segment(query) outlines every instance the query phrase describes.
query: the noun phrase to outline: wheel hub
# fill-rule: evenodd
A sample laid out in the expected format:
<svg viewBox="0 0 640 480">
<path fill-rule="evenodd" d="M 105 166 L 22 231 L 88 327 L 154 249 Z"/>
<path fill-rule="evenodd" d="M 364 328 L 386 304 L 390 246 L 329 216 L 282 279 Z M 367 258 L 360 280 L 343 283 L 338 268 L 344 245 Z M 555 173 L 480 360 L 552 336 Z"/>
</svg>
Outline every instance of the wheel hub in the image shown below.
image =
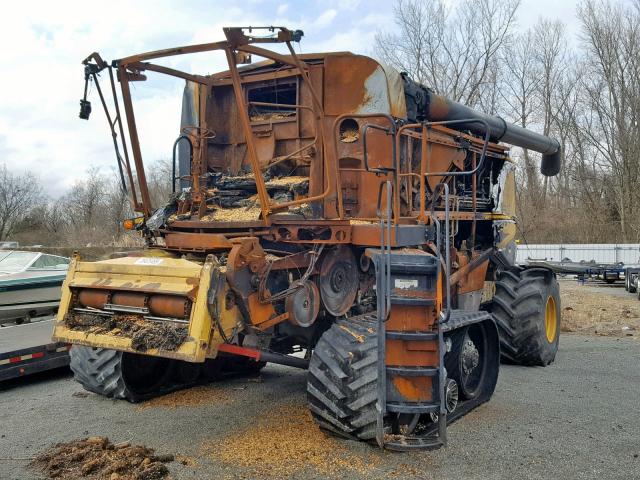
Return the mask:
<svg viewBox="0 0 640 480">
<path fill-rule="evenodd" d="M 345 266 L 343 264 L 339 264 L 334 267 L 331 275 L 330 284 L 331 287 L 334 292 L 340 292 L 344 288 L 345 282 L 347 275 L 345 270 Z"/>
<path fill-rule="evenodd" d="M 555 300 L 553 296 L 549 296 L 546 303 L 545 312 L 545 331 L 547 340 L 549 343 L 553 343 L 555 339 L 557 331 L 557 318 L 556 305 Z"/>
<path fill-rule="evenodd" d="M 320 308 L 320 295 L 317 287 L 312 281 L 307 281 L 294 293 L 286 298 L 285 305 L 285 309 L 289 316 L 289 322 L 295 325 L 303 327 L 309 327 L 315 322 Z"/>
<path fill-rule="evenodd" d="M 463 345 L 462 352 L 462 365 L 463 371 L 465 375 L 470 375 L 473 371 L 479 364 L 480 357 L 479 352 L 476 346 L 470 338 L 466 338 Z"/>
<path fill-rule="evenodd" d="M 320 273 L 318 280 L 318 285 L 323 305 L 329 314 L 336 316 L 344 315 L 351 307 L 356 297 L 358 286 L 358 277 L 356 260 L 351 250 L 347 247 L 342 246 L 333 250 L 325 255 L 321 262 Z"/>
<path fill-rule="evenodd" d="M 447 414 L 448 415 L 454 412 L 458 404 L 459 398 L 459 391 L 457 382 L 453 379 L 449 378 L 446 382 L 445 397 L 445 402 Z M 439 417 L 438 413 L 431 413 L 430 416 L 433 423 L 437 422 Z"/>
</svg>

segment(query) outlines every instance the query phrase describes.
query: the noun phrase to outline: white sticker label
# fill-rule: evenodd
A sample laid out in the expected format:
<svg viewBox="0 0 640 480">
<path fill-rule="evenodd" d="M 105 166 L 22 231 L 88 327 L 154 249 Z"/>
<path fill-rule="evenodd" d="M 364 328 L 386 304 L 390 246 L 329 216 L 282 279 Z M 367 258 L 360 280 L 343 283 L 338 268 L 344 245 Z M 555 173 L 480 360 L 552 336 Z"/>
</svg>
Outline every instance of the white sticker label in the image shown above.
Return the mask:
<svg viewBox="0 0 640 480">
<path fill-rule="evenodd" d="M 395 288 L 398 289 L 407 289 L 418 288 L 419 283 L 417 279 L 395 279 Z"/>
<path fill-rule="evenodd" d="M 163 259 L 159 258 L 140 257 L 142 258 L 137 259 L 134 263 L 138 265 L 160 265 L 163 261 Z"/>
</svg>

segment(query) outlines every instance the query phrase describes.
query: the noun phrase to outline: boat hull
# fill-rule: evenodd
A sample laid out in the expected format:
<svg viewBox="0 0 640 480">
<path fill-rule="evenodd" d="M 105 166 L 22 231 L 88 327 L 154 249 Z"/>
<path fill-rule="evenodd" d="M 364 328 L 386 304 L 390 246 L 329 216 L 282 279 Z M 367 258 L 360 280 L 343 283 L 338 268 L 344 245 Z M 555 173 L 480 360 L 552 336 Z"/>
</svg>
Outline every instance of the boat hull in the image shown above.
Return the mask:
<svg viewBox="0 0 640 480">
<path fill-rule="evenodd" d="M 59 305 L 61 294 L 61 287 L 65 276 L 58 274 L 35 277 L 18 278 L 0 281 L 0 322 L 4 322 L 28 319 L 32 317 L 56 313 Z"/>
</svg>

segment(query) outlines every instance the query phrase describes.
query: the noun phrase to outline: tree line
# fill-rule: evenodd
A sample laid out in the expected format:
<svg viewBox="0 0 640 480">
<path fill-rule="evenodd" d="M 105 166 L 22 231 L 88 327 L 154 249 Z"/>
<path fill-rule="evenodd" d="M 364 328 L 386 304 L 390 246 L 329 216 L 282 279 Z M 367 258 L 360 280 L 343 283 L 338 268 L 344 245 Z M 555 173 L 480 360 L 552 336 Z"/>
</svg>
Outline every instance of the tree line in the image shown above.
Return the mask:
<svg viewBox="0 0 640 480">
<path fill-rule="evenodd" d="M 511 154 L 517 165 L 518 222 L 520 239 L 529 243 L 557 243 L 640 242 L 640 126 L 640 0 L 582 0 L 576 8 L 581 33 L 575 38 L 570 38 L 562 21 L 540 18 L 534 26 L 524 31 L 516 27 L 521 0 L 466 0 L 451 7 L 443 0 L 396 0 L 393 27 L 375 34 L 375 56 L 444 96 L 557 139 L 562 146 L 562 170 L 558 176 L 550 178 L 539 175 L 539 153 L 513 148 Z M 116 181 L 117 175 L 104 175 L 94 168 L 59 199 L 52 200 L 46 196 L 46 188 L 32 173 L 16 174 L 2 165 L 0 169 L 0 240 L 17 240 L 27 244 L 68 245 L 127 245 L 140 240 L 122 230 L 122 220 L 132 215 L 126 196 Z M 163 205 L 170 194 L 170 162 L 157 161 L 146 168 L 153 205 Z"/>
<path fill-rule="evenodd" d="M 140 237 L 136 234 L 123 229 L 123 220 L 136 215 L 131 208 L 128 195 L 122 188 L 118 175 L 102 173 L 97 168 L 91 168 L 83 179 L 77 182 L 59 198 L 53 199 L 46 194 L 46 187 L 37 176 L 30 172 L 22 173 L 11 172 L 3 163 L 0 167 L 0 240 L 16 240 L 22 245 L 66 246 L 131 246 L 142 245 Z M 151 163 L 146 169 L 148 185 L 153 206 L 160 206 L 166 204 L 171 192 L 171 163 L 165 159 Z"/>
<path fill-rule="evenodd" d="M 540 18 L 534 26 L 524 31 L 516 29 L 520 0 L 465 0 L 452 9 L 442 0 L 398 0 L 394 6 L 394 28 L 376 33 L 375 50 L 380 59 L 402 71 L 438 93 L 488 113 L 502 116 L 505 120 L 556 138 L 562 146 L 562 170 L 557 177 L 549 178 L 539 175 L 539 154 L 512 148 L 512 156 L 517 162 L 518 221 L 521 240 L 531 243 L 555 243 L 640 242 L 640 126 L 640 1 L 584 0 L 576 6 L 580 32 L 576 39 L 569 37 L 563 21 Z"/>
</svg>

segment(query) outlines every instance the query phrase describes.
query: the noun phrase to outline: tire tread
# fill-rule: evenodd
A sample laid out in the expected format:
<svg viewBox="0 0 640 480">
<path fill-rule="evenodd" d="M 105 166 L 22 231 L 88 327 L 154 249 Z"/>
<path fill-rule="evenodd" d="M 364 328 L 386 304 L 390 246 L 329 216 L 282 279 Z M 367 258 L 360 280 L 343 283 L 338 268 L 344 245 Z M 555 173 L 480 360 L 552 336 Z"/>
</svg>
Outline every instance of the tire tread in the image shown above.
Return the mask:
<svg viewBox="0 0 640 480">
<path fill-rule="evenodd" d="M 554 361 L 558 346 L 558 338 L 551 344 L 546 338 L 544 319 L 547 295 L 553 295 L 560 311 L 559 287 L 555 275 L 543 268 L 532 268 L 520 270 L 515 269 L 500 271 L 497 275 L 495 293 L 489 308 L 495 320 L 498 329 L 502 357 L 510 363 L 531 366 L 546 366 Z M 560 316 L 558 315 L 557 321 L 558 337 L 560 328 Z"/>
<path fill-rule="evenodd" d="M 375 437 L 377 389 L 377 341 L 374 321 L 362 318 L 347 320 L 338 320 L 324 333 L 318 342 L 312 355 L 308 375 L 307 391 L 310 413 L 320 428 L 332 434 L 351 439 L 370 440 Z"/>
</svg>

